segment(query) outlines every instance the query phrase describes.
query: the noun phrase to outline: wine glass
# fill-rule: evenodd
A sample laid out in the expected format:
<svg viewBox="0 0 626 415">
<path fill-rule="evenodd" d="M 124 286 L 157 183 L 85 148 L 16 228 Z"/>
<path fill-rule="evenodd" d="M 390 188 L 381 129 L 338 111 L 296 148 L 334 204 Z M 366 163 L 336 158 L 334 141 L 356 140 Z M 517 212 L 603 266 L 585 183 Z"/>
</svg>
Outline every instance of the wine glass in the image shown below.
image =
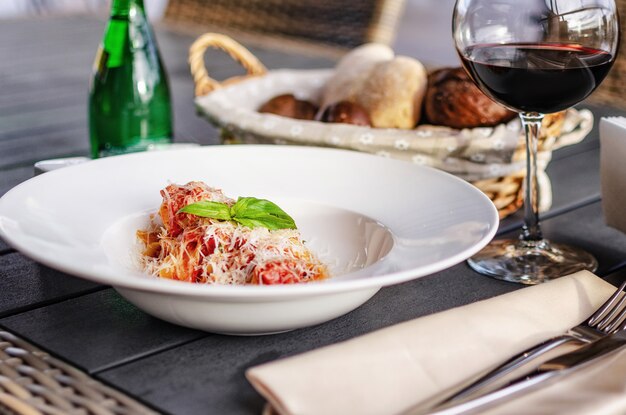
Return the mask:
<svg viewBox="0 0 626 415">
<path fill-rule="evenodd" d="M 537 144 L 542 120 L 545 114 L 565 110 L 589 96 L 606 76 L 615 60 L 619 41 L 619 24 L 616 6 L 613 0 L 456 0 L 453 18 L 453 35 L 457 51 L 467 72 L 479 88 L 493 100 L 519 113 L 526 138 L 526 177 L 524 185 L 524 227 L 518 240 L 495 240 L 468 261 L 469 265 L 478 272 L 500 279 L 527 284 L 536 284 L 584 269 L 594 271 L 598 264 L 593 256 L 579 248 L 551 242 L 542 237 L 538 215 L 539 195 L 537 176 Z"/>
</svg>

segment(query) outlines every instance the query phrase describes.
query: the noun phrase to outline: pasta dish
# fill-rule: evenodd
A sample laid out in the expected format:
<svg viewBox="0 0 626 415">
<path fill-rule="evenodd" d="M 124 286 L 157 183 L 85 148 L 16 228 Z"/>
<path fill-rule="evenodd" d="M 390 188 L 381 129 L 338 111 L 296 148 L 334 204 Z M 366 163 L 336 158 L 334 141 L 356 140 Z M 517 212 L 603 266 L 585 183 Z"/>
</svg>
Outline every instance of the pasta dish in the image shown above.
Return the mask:
<svg viewBox="0 0 626 415">
<path fill-rule="evenodd" d="M 184 185 L 171 184 L 161 190 L 162 202 L 157 213 L 153 215 L 149 229 L 137 231 L 137 235 L 144 245 L 142 263 L 147 272 L 158 277 L 195 283 L 216 284 L 245 284 L 266 285 L 308 282 L 327 278 L 328 270 L 305 245 L 299 232 L 294 226 L 284 225 L 290 217 L 270 201 L 251 198 L 241 198 L 237 201 L 226 196 L 220 189 L 212 188 L 201 182 L 190 182 Z"/>
</svg>

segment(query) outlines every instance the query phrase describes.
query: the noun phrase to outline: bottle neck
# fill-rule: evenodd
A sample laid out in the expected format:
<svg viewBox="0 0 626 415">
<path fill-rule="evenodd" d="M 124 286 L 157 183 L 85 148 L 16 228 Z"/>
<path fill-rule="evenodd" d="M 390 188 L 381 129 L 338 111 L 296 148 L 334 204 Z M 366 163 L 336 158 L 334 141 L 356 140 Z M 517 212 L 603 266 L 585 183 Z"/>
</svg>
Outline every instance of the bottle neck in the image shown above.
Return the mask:
<svg viewBox="0 0 626 415">
<path fill-rule="evenodd" d="M 128 16 L 130 12 L 131 8 L 138 9 L 141 13 L 145 13 L 143 0 L 112 0 L 111 7 L 111 16 Z"/>
</svg>

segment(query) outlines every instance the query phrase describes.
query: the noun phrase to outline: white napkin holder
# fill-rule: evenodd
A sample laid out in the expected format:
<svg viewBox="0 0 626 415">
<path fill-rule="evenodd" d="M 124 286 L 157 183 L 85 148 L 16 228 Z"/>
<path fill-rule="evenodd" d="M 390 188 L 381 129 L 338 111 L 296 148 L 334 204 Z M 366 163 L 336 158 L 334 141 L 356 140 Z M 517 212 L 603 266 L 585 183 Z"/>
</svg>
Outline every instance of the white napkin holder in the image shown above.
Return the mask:
<svg viewBox="0 0 626 415">
<path fill-rule="evenodd" d="M 602 203 L 605 220 L 608 225 L 626 233 L 626 117 L 607 117 L 600 120 L 600 142 L 601 146 L 600 157 L 601 188 L 602 196 Z"/>
</svg>

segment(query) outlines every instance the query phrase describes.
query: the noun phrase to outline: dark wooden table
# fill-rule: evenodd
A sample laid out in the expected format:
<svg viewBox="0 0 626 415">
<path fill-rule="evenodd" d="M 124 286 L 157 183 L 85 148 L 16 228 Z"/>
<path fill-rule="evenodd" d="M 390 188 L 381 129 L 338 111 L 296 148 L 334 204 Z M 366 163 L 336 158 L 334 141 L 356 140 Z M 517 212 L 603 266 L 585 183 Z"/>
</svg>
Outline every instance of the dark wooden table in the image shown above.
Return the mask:
<svg viewBox="0 0 626 415">
<path fill-rule="evenodd" d="M 325 324 L 278 335 L 255 337 L 232 337 L 201 332 L 174 326 L 147 315 L 121 298 L 113 289 L 77 279 L 38 264 L 11 249 L 0 240 L 0 328 L 16 333 L 55 355 L 164 412 L 180 414 L 259 414 L 264 401 L 244 379 L 244 370 L 251 366 L 344 340 L 396 323 L 515 290 L 520 286 L 479 276 L 462 263 L 435 275 L 383 289 L 359 309 Z M 0 30 L 0 195 L 33 175 L 33 162 L 44 159 L 87 154 L 86 102 L 91 63 L 104 26 L 102 21 L 87 16 L 36 20 L 3 21 Z M 595 254 L 601 264 L 597 273 L 615 283 L 626 277 L 626 235 L 604 225 L 599 188 L 599 148 L 597 127 L 582 143 L 556 151 L 548 170 L 554 186 L 554 206 L 544 217 L 543 227 L 545 235 L 556 241 L 575 243 Z M 217 144 L 218 132 L 196 116 L 192 100 L 192 81 L 186 64 L 187 50 L 193 37 L 158 28 L 156 33 L 170 77 L 174 101 L 176 141 Z M 254 53 L 270 68 L 316 68 L 333 66 L 333 62 L 324 58 L 253 48 Z M 207 57 L 209 71 L 219 79 L 241 71 L 226 57 L 216 52 Z M 499 233 L 516 232 L 522 224 L 519 213 L 502 222 Z M 616 110 L 591 107 L 597 119 L 605 115 L 624 115 Z"/>
</svg>

